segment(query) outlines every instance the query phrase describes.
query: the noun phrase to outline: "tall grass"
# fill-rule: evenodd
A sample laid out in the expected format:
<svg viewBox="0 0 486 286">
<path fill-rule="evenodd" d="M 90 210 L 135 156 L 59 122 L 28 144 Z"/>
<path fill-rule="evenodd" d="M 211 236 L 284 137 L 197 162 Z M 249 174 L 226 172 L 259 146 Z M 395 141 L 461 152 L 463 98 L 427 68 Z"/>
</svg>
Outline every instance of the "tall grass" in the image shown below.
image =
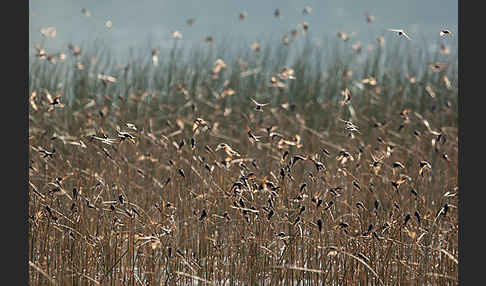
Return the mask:
<svg viewBox="0 0 486 286">
<path fill-rule="evenodd" d="M 38 93 L 29 109 L 29 244 L 30 282 L 34 285 L 54 284 L 65 285 L 294 285 L 390 285 L 405 284 L 412 280 L 421 285 L 456 285 L 458 276 L 457 161 L 457 59 L 410 48 L 390 45 L 354 53 L 351 42 L 339 42 L 317 47 L 309 41 L 298 47 L 272 43 L 255 52 L 245 45 L 241 51 L 229 52 L 231 44 L 199 45 L 186 49 L 176 41 L 168 54 L 161 52 L 158 67 L 152 64 L 150 51 L 144 51 L 119 64 L 103 46 L 82 47 L 82 53 L 55 64 L 36 58 L 31 59 L 28 94 Z M 445 71 L 432 72 L 425 63 L 439 61 L 450 63 Z M 45 95 L 46 91 L 54 97 L 60 92 L 65 107 L 51 106 Z M 284 66 L 293 69 L 295 79 L 279 79 Z M 215 77 L 212 71 L 218 58 L 227 64 Z M 115 77 L 117 82 L 104 84 L 97 76 L 101 73 Z M 216 147 L 225 142 L 240 155 L 232 155 Z M 360 131 L 348 131 L 343 120 L 351 120 Z M 344 89 L 350 89 L 350 103 L 341 104 Z M 117 130 L 131 134 L 134 140 L 119 138 Z M 270 86 L 272 75 L 286 87 Z M 258 142 L 249 141 L 248 130 L 260 137 Z M 260 113 L 251 98 L 266 105 Z M 362 83 L 363 78 L 376 78 L 376 84 Z M 431 165 L 419 174 L 422 160 Z M 244 70 L 258 69 L 254 74 L 245 75 Z M 231 88 L 235 94 L 221 96 Z M 200 117 L 208 124 L 196 125 Z M 131 129 L 125 123 L 133 123 L 137 130 Z M 399 115 L 405 109 L 410 109 L 408 115 Z M 447 86 L 444 76 L 452 83 Z"/>
</svg>

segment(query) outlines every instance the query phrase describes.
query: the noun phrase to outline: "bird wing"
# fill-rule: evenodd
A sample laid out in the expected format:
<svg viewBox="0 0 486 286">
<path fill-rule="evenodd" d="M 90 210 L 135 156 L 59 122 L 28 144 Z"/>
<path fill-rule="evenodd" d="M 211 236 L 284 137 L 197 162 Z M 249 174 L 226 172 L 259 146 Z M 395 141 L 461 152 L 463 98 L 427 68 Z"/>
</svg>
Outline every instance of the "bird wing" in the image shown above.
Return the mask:
<svg viewBox="0 0 486 286">
<path fill-rule="evenodd" d="M 402 32 L 405 37 L 410 40 L 412 39 L 404 32 Z"/>
</svg>

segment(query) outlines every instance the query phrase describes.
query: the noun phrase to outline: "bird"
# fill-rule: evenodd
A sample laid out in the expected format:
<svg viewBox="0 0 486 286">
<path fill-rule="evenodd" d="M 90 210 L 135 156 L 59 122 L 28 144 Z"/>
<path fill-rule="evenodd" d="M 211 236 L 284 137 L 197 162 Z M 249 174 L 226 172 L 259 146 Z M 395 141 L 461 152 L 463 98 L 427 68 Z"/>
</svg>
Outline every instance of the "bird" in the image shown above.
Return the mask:
<svg viewBox="0 0 486 286">
<path fill-rule="evenodd" d="M 186 24 L 190 26 L 192 26 L 195 22 L 196 21 L 195 18 L 190 18 L 186 20 Z"/>
<path fill-rule="evenodd" d="M 247 13 L 246 11 L 241 11 L 243 12 L 240 12 L 239 16 L 239 20 L 242 21 L 246 19 L 248 14 Z"/>
<path fill-rule="evenodd" d="M 219 143 L 221 144 L 218 144 L 215 150 L 216 152 L 222 149 L 223 150 L 225 151 L 227 155 L 231 157 L 231 156 L 235 156 L 240 157 L 240 154 L 236 151 L 231 148 L 228 144 L 224 143 Z"/>
<path fill-rule="evenodd" d="M 407 38 L 409 40 L 411 40 L 411 38 L 407 35 L 403 29 L 388 29 L 388 31 L 396 32 L 399 36 L 403 36 Z"/>
<path fill-rule="evenodd" d="M 251 99 L 254 104 L 256 105 L 255 110 L 262 112 L 263 112 L 263 107 L 267 105 L 269 103 L 261 104 L 263 103 L 259 103 L 253 99 Z"/>
<path fill-rule="evenodd" d="M 401 169 L 405 168 L 403 164 L 401 162 L 397 161 L 392 164 L 392 168 L 403 168 Z"/>
<path fill-rule="evenodd" d="M 423 176 L 424 172 L 425 168 L 432 169 L 432 167 L 430 163 L 424 160 L 422 160 L 419 164 L 419 172 L 418 170 L 419 175 Z"/>
<path fill-rule="evenodd" d="M 428 62 L 426 63 L 433 72 L 437 72 L 442 71 L 448 68 L 449 65 L 447 63 L 435 62 Z"/>
<path fill-rule="evenodd" d="M 63 107 L 64 107 L 64 103 L 63 105 L 60 101 L 61 96 L 62 98 L 62 94 L 60 91 L 54 99 L 51 94 L 46 90 L 45 93 L 50 105 L 49 110 L 47 111 L 52 111 L 54 108 L 54 106 Z"/>
<path fill-rule="evenodd" d="M 111 20 L 107 20 L 105 23 L 105 26 L 109 29 L 111 29 L 113 26 L 113 24 Z"/>
<path fill-rule="evenodd" d="M 53 154 L 54 155 L 56 151 L 54 147 L 52 151 L 53 152 L 50 152 L 46 150 L 42 149 L 38 151 L 43 154 L 43 158 L 47 158 L 49 157 L 53 158 Z"/>
<path fill-rule="evenodd" d="M 450 54 L 450 49 L 443 43 L 441 43 L 440 46 L 440 53 L 443 54 Z"/>
<path fill-rule="evenodd" d="M 117 131 L 118 136 L 122 142 L 123 141 L 126 139 L 128 139 L 134 143 L 136 137 L 131 134 L 127 132 L 123 132 L 117 129 L 116 131 Z"/>
<path fill-rule="evenodd" d="M 439 34 L 441 35 L 439 36 L 452 36 L 452 32 L 450 30 L 444 29 L 445 30 L 441 30 Z"/>
<path fill-rule="evenodd" d="M 173 38 L 176 39 L 181 39 L 183 36 L 180 32 L 176 30 L 177 31 L 174 31 L 171 33 Z"/>
<path fill-rule="evenodd" d="M 312 7 L 308 6 L 304 7 L 304 8 L 302 12 L 305 16 L 305 14 L 310 15 L 312 12 Z"/>
<path fill-rule="evenodd" d="M 123 205 L 125 201 L 125 199 L 123 195 L 121 193 L 118 198 L 118 199 L 121 205 L 122 204 Z"/>
<path fill-rule="evenodd" d="M 344 97 L 344 100 L 340 101 L 339 102 L 340 105 L 345 105 L 349 103 L 351 99 L 350 92 L 350 91 L 347 87 L 345 90 L 341 91 L 341 93 Z"/>
<path fill-rule="evenodd" d="M 84 16 L 89 17 L 91 16 L 91 12 L 87 9 L 86 8 L 82 8 L 81 11 Z"/>
<path fill-rule="evenodd" d="M 339 120 L 345 123 L 345 129 L 352 132 L 353 131 L 357 131 L 355 132 L 360 133 L 359 130 L 358 126 L 354 125 L 351 121 L 348 121 L 346 120 L 341 119 Z"/>
<path fill-rule="evenodd" d="M 262 138 L 259 136 L 255 136 L 251 131 L 249 128 L 247 128 L 248 132 L 248 137 L 252 145 L 253 144 L 256 142 L 261 141 L 258 139 Z"/>
<path fill-rule="evenodd" d="M 375 21 L 376 18 L 374 18 L 376 17 L 367 13 L 365 14 L 366 18 L 366 22 L 369 23 L 371 23 Z"/>
<path fill-rule="evenodd" d="M 185 174 L 183 169 L 179 169 L 178 172 L 183 178 L 185 178 Z"/>
<path fill-rule="evenodd" d="M 258 42 L 254 42 L 251 46 L 251 49 L 256 52 L 259 52 L 260 50 L 260 46 Z"/>
<path fill-rule="evenodd" d="M 355 34 L 354 33 L 350 33 L 350 34 L 338 31 L 340 32 L 336 33 L 338 34 L 336 35 L 344 41 L 348 41 L 351 36 Z"/>
<path fill-rule="evenodd" d="M 210 44 L 214 44 L 214 40 L 215 41 L 213 37 L 211 36 L 206 36 L 203 40 L 204 42 Z"/>
<path fill-rule="evenodd" d="M 298 24 L 298 26 L 301 26 L 303 30 L 303 34 L 305 35 L 308 31 L 309 25 L 309 23 L 305 22 L 301 24 Z"/>
</svg>

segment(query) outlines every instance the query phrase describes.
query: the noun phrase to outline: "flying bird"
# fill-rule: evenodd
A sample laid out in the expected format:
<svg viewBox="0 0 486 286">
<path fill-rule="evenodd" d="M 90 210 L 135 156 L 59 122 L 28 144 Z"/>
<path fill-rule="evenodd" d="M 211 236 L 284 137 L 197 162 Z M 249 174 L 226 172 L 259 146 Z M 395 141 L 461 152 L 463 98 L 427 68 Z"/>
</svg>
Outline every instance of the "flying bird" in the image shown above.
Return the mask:
<svg viewBox="0 0 486 286">
<path fill-rule="evenodd" d="M 263 107 L 267 105 L 268 105 L 268 103 L 262 104 L 257 102 L 253 99 L 251 99 L 254 104 L 256 105 L 255 110 L 262 112 L 263 112 Z"/>
<path fill-rule="evenodd" d="M 336 33 L 338 34 L 336 35 L 344 41 L 348 41 L 351 36 L 355 34 L 354 33 L 350 33 L 350 34 L 338 31 L 340 32 Z"/>
<path fill-rule="evenodd" d="M 339 102 L 340 105 L 345 105 L 349 103 L 351 99 L 350 92 L 350 91 L 347 87 L 345 90 L 341 91 L 341 93 L 344 97 L 344 100 L 340 101 Z"/>
<path fill-rule="evenodd" d="M 426 63 L 433 72 L 437 72 L 442 71 L 448 68 L 449 65 L 447 63 L 435 62 L 428 62 Z"/>
<path fill-rule="evenodd" d="M 440 53 L 443 54 L 450 54 L 450 49 L 443 43 L 441 43 L 440 46 Z"/>
<path fill-rule="evenodd" d="M 375 21 L 375 19 L 376 21 L 375 16 L 371 15 L 367 13 L 365 14 L 366 18 L 366 22 L 369 23 L 371 23 Z"/>
<path fill-rule="evenodd" d="M 186 24 L 190 26 L 192 26 L 195 22 L 196 21 L 195 18 L 190 18 L 186 20 Z"/>
<path fill-rule="evenodd" d="M 308 6 L 306 6 L 303 10 L 302 12 L 305 16 L 305 14 L 310 15 L 312 12 L 312 7 Z"/>
<path fill-rule="evenodd" d="M 87 9 L 86 8 L 82 8 L 81 10 L 82 14 L 86 17 L 90 17 L 91 16 L 91 12 Z"/>
<path fill-rule="evenodd" d="M 175 39 L 180 39 L 184 36 L 178 31 L 173 31 L 172 33 L 172 37 Z"/>
<path fill-rule="evenodd" d="M 105 26 L 109 29 L 113 28 L 113 24 L 111 20 L 107 20 L 105 23 Z"/>
<path fill-rule="evenodd" d="M 210 44 L 214 44 L 214 40 L 215 41 L 213 37 L 211 36 L 206 36 L 203 40 L 204 42 Z"/>
<path fill-rule="evenodd" d="M 452 36 L 452 32 L 449 30 L 445 29 L 440 31 L 440 36 Z"/>
<path fill-rule="evenodd" d="M 409 40 L 411 40 L 411 38 L 407 35 L 403 29 L 388 29 L 388 31 L 396 32 L 399 36 L 403 36 L 407 38 Z"/>
<path fill-rule="evenodd" d="M 244 11 L 240 13 L 239 16 L 240 21 L 242 21 L 246 19 L 248 14 L 246 13 L 248 12 Z"/>
<path fill-rule="evenodd" d="M 250 140 L 251 144 L 255 144 L 253 143 L 260 141 L 261 136 L 255 136 L 248 127 L 247 130 L 248 130 L 248 134 L 249 142 Z"/>
</svg>

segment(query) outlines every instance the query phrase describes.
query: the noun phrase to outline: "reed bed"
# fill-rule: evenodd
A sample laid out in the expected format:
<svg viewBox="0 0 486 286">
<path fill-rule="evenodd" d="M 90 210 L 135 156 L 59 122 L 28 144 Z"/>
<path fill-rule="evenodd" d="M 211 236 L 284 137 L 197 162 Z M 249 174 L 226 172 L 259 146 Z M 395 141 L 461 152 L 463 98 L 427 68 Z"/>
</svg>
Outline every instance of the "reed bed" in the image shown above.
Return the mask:
<svg viewBox="0 0 486 286">
<path fill-rule="evenodd" d="M 29 68 L 29 282 L 33 285 L 409 285 L 458 285 L 458 165 L 457 60 L 454 56 L 393 44 L 360 50 L 349 41 L 317 47 L 308 41 L 298 48 L 280 43 L 229 53 L 224 45 L 203 43 L 187 50 L 176 41 L 169 52 L 145 51 L 119 65 L 103 47 L 70 47 L 65 56 L 33 56 Z"/>
</svg>

